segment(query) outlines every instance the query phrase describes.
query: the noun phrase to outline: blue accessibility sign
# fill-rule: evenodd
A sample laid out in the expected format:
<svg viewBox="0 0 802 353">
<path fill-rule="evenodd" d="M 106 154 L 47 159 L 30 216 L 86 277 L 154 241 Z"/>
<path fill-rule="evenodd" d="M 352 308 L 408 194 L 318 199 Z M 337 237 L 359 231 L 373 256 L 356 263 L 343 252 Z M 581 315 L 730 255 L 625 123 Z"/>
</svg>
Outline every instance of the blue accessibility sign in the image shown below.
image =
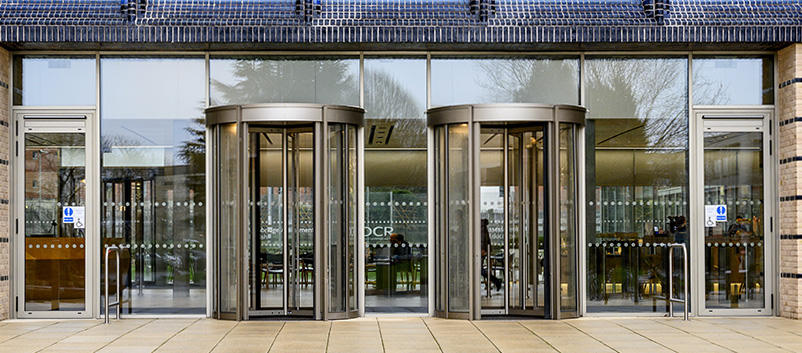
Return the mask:
<svg viewBox="0 0 802 353">
<path fill-rule="evenodd" d="M 716 209 L 716 221 L 722 221 L 726 222 L 727 220 L 727 209 L 726 205 L 719 205 Z"/>
<path fill-rule="evenodd" d="M 65 223 L 74 223 L 75 221 L 74 216 L 73 218 L 74 213 L 74 209 L 71 207 L 64 207 L 63 210 L 63 218 L 62 222 Z"/>
</svg>

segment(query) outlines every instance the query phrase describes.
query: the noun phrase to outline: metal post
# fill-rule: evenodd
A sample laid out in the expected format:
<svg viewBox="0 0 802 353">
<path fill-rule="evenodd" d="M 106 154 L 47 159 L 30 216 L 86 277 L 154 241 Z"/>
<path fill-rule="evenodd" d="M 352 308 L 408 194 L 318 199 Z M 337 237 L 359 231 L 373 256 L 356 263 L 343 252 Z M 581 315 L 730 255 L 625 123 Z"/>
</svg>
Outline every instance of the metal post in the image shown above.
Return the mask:
<svg viewBox="0 0 802 353">
<path fill-rule="evenodd" d="M 669 250 L 669 270 L 668 268 L 669 285 L 668 292 L 665 298 L 669 308 L 669 317 L 673 317 L 673 303 L 683 303 L 684 307 L 684 321 L 689 321 L 688 290 L 688 281 L 687 277 L 688 271 L 688 265 L 687 250 L 685 244 L 681 243 L 674 243 L 672 244 L 668 244 Z M 683 282 L 683 299 L 673 298 L 673 250 L 676 248 L 681 248 L 683 257 L 683 275 L 685 279 Z"/>
<path fill-rule="evenodd" d="M 673 317 L 673 268 L 674 270 L 673 261 L 673 252 L 674 248 L 671 243 L 669 246 L 668 262 L 669 261 L 668 281 L 669 283 L 667 296 L 667 301 L 669 309 L 669 317 Z"/>
<path fill-rule="evenodd" d="M 106 249 L 105 258 L 105 324 L 110 323 L 109 310 L 111 306 L 116 306 L 116 318 L 118 321 L 121 317 L 121 286 L 120 255 L 120 248 L 115 245 L 111 245 Z M 109 257 L 112 252 L 116 253 L 116 296 L 117 300 L 114 302 L 110 302 L 109 291 Z"/>
</svg>

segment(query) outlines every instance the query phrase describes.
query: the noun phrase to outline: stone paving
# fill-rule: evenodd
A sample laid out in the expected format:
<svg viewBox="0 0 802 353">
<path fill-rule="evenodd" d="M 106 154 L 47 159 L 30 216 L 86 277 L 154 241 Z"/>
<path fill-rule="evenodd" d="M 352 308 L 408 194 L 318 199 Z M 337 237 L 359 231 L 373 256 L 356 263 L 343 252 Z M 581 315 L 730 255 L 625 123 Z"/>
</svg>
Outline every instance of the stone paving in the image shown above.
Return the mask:
<svg viewBox="0 0 802 353">
<path fill-rule="evenodd" d="M 508 321 L 470 321 L 429 318 L 365 318 L 343 321 L 322 322 L 316 321 L 264 321 L 236 322 L 207 319 L 144 319 L 128 318 L 105 325 L 100 320 L 16 320 L 0 322 L 0 352 L 165 352 L 639 352 L 802 352 L 802 321 L 776 318 L 695 318 L 688 322 L 664 318 L 588 318 L 558 321 L 534 320 Z"/>
</svg>

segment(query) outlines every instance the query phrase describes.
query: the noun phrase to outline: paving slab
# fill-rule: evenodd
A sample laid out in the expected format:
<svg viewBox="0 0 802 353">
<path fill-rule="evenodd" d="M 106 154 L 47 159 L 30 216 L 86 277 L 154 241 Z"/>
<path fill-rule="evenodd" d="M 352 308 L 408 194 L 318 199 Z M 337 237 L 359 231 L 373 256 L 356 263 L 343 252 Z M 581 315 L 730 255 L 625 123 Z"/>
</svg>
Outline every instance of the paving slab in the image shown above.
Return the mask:
<svg viewBox="0 0 802 353">
<path fill-rule="evenodd" d="M 559 321 L 537 320 L 495 320 L 473 321 L 412 317 L 408 318 L 388 317 L 325 322 L 315 321 L 257 321 L 239 322 L 205 319 L 124 319 L 105 325 L 99 320 L 14 320 L 0 322 L 0 352 L 108 352 L 213 352 L 217 353 L 240 352 L 390 352 L 601 352 L 802 352 L 802 322 L 783 318 L 695 318 L 688 322 L 675 318 L 584 318 Z"/>
</svg>

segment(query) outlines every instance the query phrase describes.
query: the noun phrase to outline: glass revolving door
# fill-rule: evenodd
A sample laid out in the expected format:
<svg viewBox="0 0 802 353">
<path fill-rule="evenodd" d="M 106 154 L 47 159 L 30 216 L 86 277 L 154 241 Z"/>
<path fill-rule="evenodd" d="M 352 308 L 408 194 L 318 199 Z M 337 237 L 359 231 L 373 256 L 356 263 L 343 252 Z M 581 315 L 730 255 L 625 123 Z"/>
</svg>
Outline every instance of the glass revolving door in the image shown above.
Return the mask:
<svg viewBox="0 0 802 353">
<path fill-rule="evenodd" d="M 435 264 L 436 291 L 435 314 L 441 317 L 475 319 L 491 315 L 517 315 L 556 318 L 577 316 L 577 220 L 576 203 L 578 184 L 577 136 L 584 122 L 585 108 L 570 106 L 505 104 L 501 105 L 469 105 L 435 108 L 428 113 L 435 141 L 434 160 L 435 241 L 437 248 Z"/>
<path fill-rule="evenodd" d="M 314 167 L 312 155 L 314 134 L 312 125 L 289 128 L 277 128 L 249 126 L 248 199 L 249 212 L 248 233 L 248 249 L 249 257 L 248 270 L 249 316 L 272 315 L 302 315 L 311 316 L 314 305 L 314 280 L 315 275 L 314 256 L 315 251 L 314 222 L 314 187 L 313 183 Z"/>
<path fill-rule="evenodd" d="M 292 315 L 326 320 L 358 316 L 358 241 L 359 189 L 358 169 L 362 148 L 359 139 L 363 113 L 361 109 L 337 106 L 269 104 L 265 105 L 215 107 L 207 110 L 212 152 L 213 207 L 213 242 L 215 253 L 214 317 L 239 320 L 255 317 Z"/>
</svg>

